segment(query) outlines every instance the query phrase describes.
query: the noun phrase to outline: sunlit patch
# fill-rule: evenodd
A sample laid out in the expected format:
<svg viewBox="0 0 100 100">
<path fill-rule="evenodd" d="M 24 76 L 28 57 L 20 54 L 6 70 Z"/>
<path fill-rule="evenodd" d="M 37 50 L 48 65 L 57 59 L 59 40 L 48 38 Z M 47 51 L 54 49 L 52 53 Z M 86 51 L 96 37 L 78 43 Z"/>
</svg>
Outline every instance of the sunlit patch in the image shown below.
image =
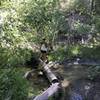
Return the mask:
<svg viewBox="0 0 100 100">
<path fill-rule="evenodd" d="M 4 19 L 8 14 L 8 12 L 6 11 L 0 11 L 0 25 L 2 25 L 4 21 Z"/>
<path fill-rule="evenodd" d="M 75 0 L 60 0 L 60 5 L 62 9 L 68 9 L 72 6 L 74 5 Z"/>
<path fill-rule="evenodd" d="M 69 86 L 70 82 L 64 79 L 64 81 L 62 83 L 62 87 L 66 87 Z"/>
<path fill-rule="evenodd" d="M 72 52 L 75 56 L 76 55 L 79 53 L 79 49 L 80 48 L 77 47 L 73 48 Z"/>
</svg>

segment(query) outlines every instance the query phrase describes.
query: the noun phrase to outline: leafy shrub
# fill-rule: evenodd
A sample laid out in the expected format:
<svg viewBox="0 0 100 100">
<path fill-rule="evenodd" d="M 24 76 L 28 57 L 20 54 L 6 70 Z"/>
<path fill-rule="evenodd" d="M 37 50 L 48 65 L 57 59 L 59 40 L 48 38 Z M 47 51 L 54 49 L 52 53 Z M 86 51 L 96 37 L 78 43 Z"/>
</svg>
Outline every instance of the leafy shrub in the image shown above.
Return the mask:
<svg viewBox="0 0 100 100">
<path fill-rule="evenodd" d="M 80 53 L 81 51 L 80 55 L 81 57 L 91 59 L 89 58 L 94 59 L 100 59 L 100 46 L 96 46 L 92 48 L 88 47 L 85 47 L 81 46 L 80 49 Z"/>
<path fill-rule="evenodd" d="M 25 48 L 28 48 L 29 40 L 31 40 L 32 36 L 32 34 L 29 30 L 28 25 L 26 29 L 26 24 L 24 24 L 23 20 L 22 22 L 23 17 L 22 19 L 22 12 L 25 13 L 22 10 L 25 8 L 21 6 L 25 4 L 21 4 L 21 1 L 20 3 L 20 7 L 17 1 L 16 2 L 4 0 L 2 0 L 2 4 L 1 5 L 2 9 L 0 11 L 2 13 L 1 20 L 2 18 L 2 22 L 0 24 L 0 68 L 9 67 L 14 66 L 12 67 L 17 66 L 18 66 L 24 63 L 26 59 L 29 59 L 30 55 L 30 51 L 27 49 Z"/>
<path fill-rule="evenodd" d="M 15 69 L 3 69 L 1 70 L 0 71 L 0 100 L 27 100 L 28 92 L 28 85 L 26 81 L 22 78 L 21 72 L 19 72 Z"/>
<path fill-rule="evenodd" d="M 84 24 L 78 21 L 77 20 L 74 24 L 75 30 L 78 32 L 76 33 L 84 34 L 85 32 L 85 34 L 90 32 L 91 28 L 92 27 L 88 24 Z"/>
<path fill-rule="evenodd" d="M 8 68 L 12 66 L 14 67 L 19 66 L 24 64 L 26 60 L 30 59 L 31 54 L 30 50 L 23 48 L 25 49 L 21 48 L 14 48 L 14 50 L 10 48 L 9 49 L 5 48 L 0 48 L 0 52 L 1 50 L 0 55 L 0 68 Z"/>
<path fill-rule="evenodd" d="M 93 17 L 93 21 L 95 25 L 97 32 L 100 32 L 100 16 L 98 15 L 94 16 Z"/>
<path fill-rule="evenodd" d="M 92 66 L 88 68 L 88 78 L 92 80 L 96 78 L 96 76 L 97 78 L 100 73 L 100 66 Z"/>
<path fill-rule="evenodd" d="M 74 45 L 72 45 L 68 45 L 70 46 L 62 46 L 64 47 L 61 46 L 55 51 L 51 54 L 49 56 L 49 60 L 57 60 L 62 61 L 67 58 L 71 58 L 80 54 L 80 47 L 77 45 L 72 46 Z"/>
<path fill-rule="evenodd" d="M 55 51 L 49 55 L 49 60 L 63 60 L 67 58 L 79 57 L 87 59 L 92 59 L 97 60 L 95 59 L 100 59 L 100 46 L 95 46 L 91 48 L 91 47 L 84 46 L 78 45 L 68 45 L 70 46 L 63 47 L 61 46 Z"/>
</svg>

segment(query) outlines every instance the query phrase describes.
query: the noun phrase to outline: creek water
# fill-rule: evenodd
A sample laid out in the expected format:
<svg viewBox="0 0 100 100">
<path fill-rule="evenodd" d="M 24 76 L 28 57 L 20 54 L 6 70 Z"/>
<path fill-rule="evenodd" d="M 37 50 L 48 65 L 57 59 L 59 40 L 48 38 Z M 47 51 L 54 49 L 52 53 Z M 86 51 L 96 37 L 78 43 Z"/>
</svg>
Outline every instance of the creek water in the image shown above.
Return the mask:
<svg viewBox="0 0 100 100">
<path fill-rule="evenodd" d="M 79 66 L 75 65 L 77 66 L 59 66 L 61 67 L 55 70 L 52 70 L 54 73 L 59 72 L 64 79 L 69 81 L 71 85 L 68 86 L 69 89 L 66 88 L 65 92 L 64 99 L 60 99 L 63 100 L 100 100 L 100 82 L 94 82 L 90 80 L 85 79 L 87 76 L 87 66 Z M 34 79 L 34 81 L 32 81 L 33 87 L 38 88 L 38 92 L 39 91 L 38 93 L 42 93 L 43 91 L 47 89 L 50 85 L 48 82 L 48 78 L 47 80 L 46 76 L 38 76 L 36 75 Z M 53 99 L 51 100 L 55 100 L 57 99 Z"/>
<path fill-rule="evenodd" d="M 71 97 L 70 96 L 70 100 L 83 100 L 81 95 L 77 94 L 78 93 L 73 93 Z"/>
</svg>

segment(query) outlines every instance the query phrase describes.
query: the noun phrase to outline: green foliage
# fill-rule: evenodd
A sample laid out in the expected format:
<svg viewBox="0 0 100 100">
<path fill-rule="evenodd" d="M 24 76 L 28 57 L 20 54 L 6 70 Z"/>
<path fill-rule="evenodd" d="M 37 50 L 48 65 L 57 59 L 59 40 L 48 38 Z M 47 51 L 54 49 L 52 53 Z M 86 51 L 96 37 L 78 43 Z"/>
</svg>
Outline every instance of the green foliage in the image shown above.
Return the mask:
<svg viewBox="0 0 100 100">
<path fill-rule="evenodd" d="M 81 23 L 78 21 L 77 20 L 74 24 L 75 30 L 78 32 L 76 33 L 85 34 L 83 33 L 87 34 L 85 33 L 90 33 L 91 29 L 91 26 L 89 24 L 85 24 Z"/>
<path fill-rule="evenodd" d="M 59 47 L 56 51 L 51 53 L 48 57 L 49 60 L 55 60 L 53 61 L 58 60 L 60 60 L 58 61 L 62 60 L 62 62 L 65 56 L 66 56 L 64 50 L 64 48 L 63 47 Z"/>
<path fill-rule="evenodd" d="M 67 46 L 60 46 L 56 51 L 52 53 L 48 56 L 49 60 L 55 60 L 53 61 L 57 60 L 62 61 L 67 58 L 74 58 L 72 57 L 76 56 L 80 54 L 80 46 L 76 45 L 72 46 L 74 45 L 68 45 L 70 46 L 65 47 Z"/>
<path fill-rule="evenodd" d="M 13 67 L 17 67 L 23 65 L 24 65 L 25 61 L 30 59 L 31 55 L 30 51 L 27 49 L 19 48 L 13 49 L 9 49 L 1 48 L 0 51 L 1 51 L 0 54 L 0 68 L 6 68 L 10 67 L 8 68 Z"/>
<path fill-rule="evenodd" d="M 82 47 L 81 45 L 80 50 L 80 56 L 84 58 L 88 58 L 89 60 L 89 58 L 94 59 L 100 59 L 100 46 L 92 47 L 93 48 L 89 47 Z"/>
<path fill-rule="evenodd" d="M 96 27 L 97 32 L 100 32 L 100 16 L 99 15 L 95 15 L 94 17 L 93 15 L 93 22 L 95 25 L 95 29 Z"/>
<path fill-rule="evenodd" d="M 0 25 L 0 32 L 1 30 L 0 35 L 0 68 L 9 67 L 13 66 L 11 67 L 17 66 L 24 63 L 26 59 L 29 59 L 30 55 L 30 50 L 28 50 L 29 44 L 29 39 L 31 42 L 32 34 L 29 30 L 28 25 L 24 24 L 22 15 L 24 14 L 22 13 L 23 9 L 24 9 L 22 1 L 16 1 L 18 2 L 12 1 L 2 1 L 1 7 L 3 8 L 0 11 L 1 14 L 2 12 L 0 23 L 1 27 Z M 27 29 L 24 28 L 27 26 Z M 22 7 L 23 7 L 23 8 L 22 10 Z"/>
<path fill-rule="evenodd" d="M 88 78 L 92 80 L 98 77 L 100 73 L 100 66 L 90 66 L 88 69 Z"/>
<path fill-rule="evenodd" d="M 75 11 L 76 10 L 77 11 L 81 14 L 88 14 L 86 13 L 90 14 L 91 5 L 90 7 L 91 4 L 88 3 L 90 3 L 89 0 L 72 0 L 69 2 L 72 3 L 68 5 L 69 7 L 69 9 L 67 10 L 72 11 L 72 10 Z M 71 2 L 71 1 L 72 1 L 73 2 Z M 70 5 L 71 5 L 71 6 L 70 7 Z"/>
<path fill-rule="evenodd" d="M 20 74 L 22 72 L 16 71 L 15 67 L 20 66 L 22 66 L 26 60 L 29 60 L 31 56 L 31 52 L 29 47 L 29 43 L 33 41 L 34 42 L 40 43 L 42 39 L 42 37 L 46 37 L 50 42 L 54 42 L 56 38 L 59 31 L 66 33 L 70 32 L 69 34 L 73 34 L 69 31 L 71 29 L 70 28 L 68 24 L 68 17 L 70 13 L 66 14 L 66 10 L 65 13 L 59 6 L 60 3 L 59 0 L 1 0 L 0 3 L 0 14 L 1 12 L 0 21 L 0 68 L 9 68 L 7 69 L 2 69 L 0 72 L 0 100 L 26 100 L 27 98 L 27 84 Z M 77 21 L 74 23 L 75 33 L 77 30 L 77 33 L 81 34 L 88 33 L 92 32 L 94 37 L 94 33 L 97 34 L 96 32 L 100 33 L 100 25 L 99 8 L 100 8 L 99 3 L 100 5 L 99 0 L 95 0 L 95 11 L 90 12 L 91 6 L 91 4 L 87 2 L 91 0 L 74 0 L 70 1 L 70 0 L 69 1 L 74 3 L 70 4 L 69 9 L 66 9 L 68 13 L 70 11 L 75 11 L 74 13 L 81 15 L 84 15 L 87 19 L 87 15 L 93 20 L 88 19 L 88 23 Z M 58 48 L 55 52 L 50 54 L 49 56 L 49 60 L 63 60 L 66 58 L 71 58 L 78 55 L 84 58 L 91 58 L 100 59 L 100 46 L 94 46 L 91 48 L 87 46 L 84 47 L 79 45 L 70 45 L 66 46 L 62 46 Z M 91 69 L 90 76 L 94 77 L 98 72 L 100 70 L 98 67 L 94 67 L 96 68 Z M 98 37 L 96 35 L 95 39 L 97 40 Z"/>
<path fill-rule="evenodd" d="M 42 38 L 40 37 L 45 37 L 52 42 L 56 38 L 57 32 L 61 29 L 66 29 L 63 27 L 66 27 L 65 17 L 63 13 L 59 10 L 58 5 L 59 0 L 36 0 L 38 1 L 32 0 L 27 6 L 28 9 L 24 9 L 27 11 L 27 15 L 23 16 L 25 17 L 25 22 L 26 22 L 34 29 L 34 33 L 37 33 L 34 35 L 38 34 L 37 37 L 38 39 L 38 36 L 40 40 Z"/>
<path fill-rule="evenodd" d="M 95 10 L 96 14 L 98 14 L 99 16 L 100 12 L 100 1 L 99 0 L 95 0 Z"/>
<path fill-rule="evenodd" d="M 62 61 L 66 58 L 81 57 L 85 59 L 100 59 L 100 46 L 90 47 L 78 45 L 70 45 L 66 47 L 62 46 L 64 47 L 60 46 L 55 52 L 52 53 L 48 56 L 49 60 L 57 60 Z"/>
<path fill-rule="evenodd" d="M 0 100 L 27 100 L 28 94 L 28 84 L 25 79 L 22 78 L 22 74 L 23 75 L 21 71 L 20 72 L 16 69 L 3 69 L 1 70 L 0 71 Z"/>
</svg>

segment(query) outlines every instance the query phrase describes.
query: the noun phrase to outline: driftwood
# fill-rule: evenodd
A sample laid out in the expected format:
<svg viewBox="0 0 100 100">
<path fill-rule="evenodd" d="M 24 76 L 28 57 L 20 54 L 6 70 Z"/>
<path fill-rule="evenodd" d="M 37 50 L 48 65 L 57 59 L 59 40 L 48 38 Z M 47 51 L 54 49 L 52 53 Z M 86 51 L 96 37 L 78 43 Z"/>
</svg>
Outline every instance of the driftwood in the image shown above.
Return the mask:
<svg viewBox="0 0 100 100">
<path fill-rule="evenodd" d="M 51 97 L 55 95 L 53 94 L 57 94 L 61 88 L 61 85 L 54 73 L 52 72 L 48 66 L 48 64 L 44 64 L 43 70 L 48 79 L 51 84 L 51 86 L 45 91 L 41 94 L 35 97 L 33 100 L 47 100 Z"/>
<path fill-rule="evenodd" d="M 33 100 L 48 100 L 49 98 L 50 97 L 54 95 L 54 94 L 58 92 L 59 88 L 60 88 L 59 83 L 55 83 L 53 84 L 45 91 L 41 94 L 35 97 Z"/>
<path fill-rule="evenodd" d="M 45 67 L 44 65 L 44 70 L 43 68 L 45 75 L 46 75 L 48 79 L 51 84 L 54 83 L 55 83 L 59 82 L 57 78 L 53 73 L 48 66 L 47 64 Z"/>
</svg>

